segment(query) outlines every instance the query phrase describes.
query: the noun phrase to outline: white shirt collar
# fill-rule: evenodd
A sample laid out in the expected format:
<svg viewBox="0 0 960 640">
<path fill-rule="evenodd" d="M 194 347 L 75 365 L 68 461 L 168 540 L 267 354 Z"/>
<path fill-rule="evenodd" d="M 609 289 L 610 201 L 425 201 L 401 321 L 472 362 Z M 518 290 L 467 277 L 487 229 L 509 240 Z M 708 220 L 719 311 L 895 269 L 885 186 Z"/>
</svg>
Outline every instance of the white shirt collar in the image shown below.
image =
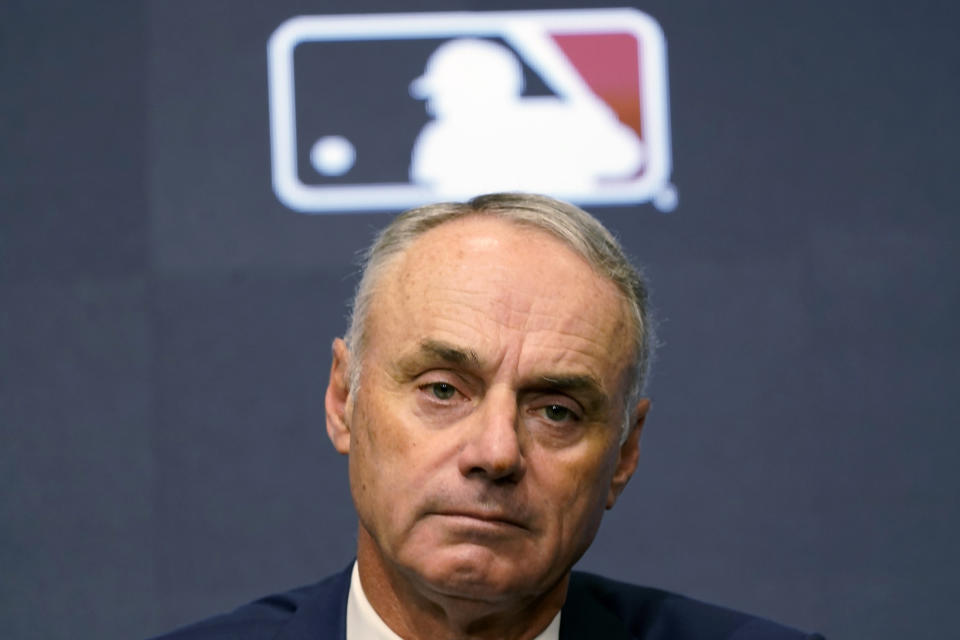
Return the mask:
<svg viewBox="0 0 960 640">
<path fill-rule="evenodd" d="M 404 640 L 391 630 L 373 608 L 363 591 L 356 562 L 353 567 L 347 605 L 346 640 Z M 559 640 L 560 617 L 562 613 L 558 612 L 549 625 L 533 640 Z"/>
</svg>

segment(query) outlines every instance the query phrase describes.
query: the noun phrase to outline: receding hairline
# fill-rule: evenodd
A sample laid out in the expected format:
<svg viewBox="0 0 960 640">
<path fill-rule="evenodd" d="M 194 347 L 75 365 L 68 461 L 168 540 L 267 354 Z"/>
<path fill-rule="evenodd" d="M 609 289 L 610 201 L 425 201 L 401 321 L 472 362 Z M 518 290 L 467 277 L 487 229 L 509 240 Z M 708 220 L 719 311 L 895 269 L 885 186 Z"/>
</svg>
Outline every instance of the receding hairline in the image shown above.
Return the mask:
<svg viewBox="0 0 960 640">
<path fill-rule="evenodd" d="M 399 285 L 398 279 L 404 277 L 404 269 L 410 268 L 410 261 L 423 256 L 422 245 L 433 240 L 435 235 L 456 226 L 469 224 L 475 222 L 500 224 L 536 234 L 554 242 L 555 250 L 562 250 L 574 257 L 582 264 L 583 269 L 591 274 L 607 286 L 617 303 L 620 317 L 625 328 L 632 332 L 637 331 L 637 319 L 632 311 L 631 302 L 615 281 L 594 264 L 564 238 L 533 222 L 489 213 L 481 210 L 468 212 L 446 220 L 423 231 L 414 237 L 404 246 L 389 254 L 377 264 L 372 278 L 367 284 L 369 297 L 364 310 L 361 344 L 366 345 L 366 333 L 378 301 L 383 296 L 378 294 L 381 289 Z M 361 347 L 361 353 L 366 350 Z"/>
<path fill-rule="evenodd" d="M 376 278 L 371 284 L 379 285 L 381 280 L 385 278 L 388 271 L 395 271 L 401 263 L 421 253 L 418 246 L 431 241 L 436 233 L 449 233 L 451 228 L 472 223 L 484 224 L 489 223 L 512 227 L 522 232 L 530 232 L 552 241 L 557 248 L 568 252 L 582 262 L 584 267 L 603 281 L 610 284 L 618 294 L 624 293 L 614 280 L 565 238 L 557 233 L 532 221 L 513 218 L 505 213 L 501 216 L 499 211 L 478 210 L 466 212 L 460 215 L 446 219 L 413 236 L 408 242 L 394 251 L 389 252 L 375 267 L 378 271 Z M 481 234 L 472 237 L 481 238 Z M 626 299 L 626 295 L 619 296 Z"/>
</svg>

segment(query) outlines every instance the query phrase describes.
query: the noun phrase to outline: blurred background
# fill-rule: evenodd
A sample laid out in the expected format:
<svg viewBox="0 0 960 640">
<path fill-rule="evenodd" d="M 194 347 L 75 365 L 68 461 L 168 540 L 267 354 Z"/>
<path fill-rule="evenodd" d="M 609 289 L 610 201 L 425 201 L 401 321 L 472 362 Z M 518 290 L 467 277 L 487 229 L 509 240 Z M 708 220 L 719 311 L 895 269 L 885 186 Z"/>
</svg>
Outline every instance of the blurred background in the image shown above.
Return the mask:
<svg viewBox="0 0 960 640">
<path fill-rule="evenodd" d="M 425 11 L 502 11 L 605 7 L 591 2 L 184 1 L 71 3 L 55 0 L 8 0 L 0 8 L 0 628 L 8 638 L 130 638 L 150 635 L 325 576 L 351 562 L 356 535 L 344 464 L 326 440 L 322 402 L 332 337 L 342 333 L 359 252 L 402 205 L 320 206 L 338 185 L 378 199 L 370 185 L 405 184 L 404 197 L 429 197 L 409 176 L 411 149 L 432 115 L 406 89 L 448 34 L 331 36 L 298 44 L 292 59 L 297 151 L 288 177 L 317 195 L 312 206 L 288 207 L 273 184 L 267 42 L 292 16 Z M 840 638 L 943 638 L 952 635 L 960 527 L 957 332 L 960 291 L 956 174 L 960 5 L 947 2 L 651 2 L 634 5 L 660 26 L 666 41 L 665 82 L 656 85 L 656 41 L 622 30 L 638 41 L 640 81 L 623 100 L 644 110 L 631 129 L 647 160 L 618 184 L 638 184 L 633 200 L 597 205 L 611 181 L 597 181 L 581 196 L 648 271 L 662 340 L 649 391 L 654 403 L 643 438 L 640 469 L 579 567 L 616 578 L 666 588 Z M 524 97 L 564 98 L 523 51 L 494 33 L 481 36 L 512 49 L 526 79 Z M 579 57 L 582 78 L 601 85 L 604 68 L 630 69 L 623 49 L 594 46 Z M 311 144 L 333 138 L 319 161 Z"/>
</svg>

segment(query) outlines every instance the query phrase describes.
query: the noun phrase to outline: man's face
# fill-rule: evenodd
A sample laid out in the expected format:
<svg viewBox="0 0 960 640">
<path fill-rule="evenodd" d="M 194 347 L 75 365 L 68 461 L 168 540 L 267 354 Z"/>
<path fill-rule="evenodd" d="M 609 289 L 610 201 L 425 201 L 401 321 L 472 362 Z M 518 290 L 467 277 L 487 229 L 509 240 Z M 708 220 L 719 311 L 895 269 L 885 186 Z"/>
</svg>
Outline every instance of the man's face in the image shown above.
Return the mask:
<svg viewBox="0 0 960 640">
<path fill-rule="evenodd" d="M 346 389 L 346 348 L 338 341 L 328 397 L 328 430 L 337 449 L 349 455 L 351 489 L 359 517 L 361 567 L 367 550 L 392 574 L 427 592 L 490 602 L 537 596 L 558 585 L 595 536 L 604 508 L 611 506 L 636 465 L 638 429 L 620 445 L 632 331 L 626 308 L 613 284 L 594 273 L 584 260 L 547 233 L 491 218 L 471 217 L 444 224 L 426 233 L 385 270 L 370 307 L 359 389 Z M 631 415 L 638 426 L 647 407 L 644 401 Z"/>
</svg>

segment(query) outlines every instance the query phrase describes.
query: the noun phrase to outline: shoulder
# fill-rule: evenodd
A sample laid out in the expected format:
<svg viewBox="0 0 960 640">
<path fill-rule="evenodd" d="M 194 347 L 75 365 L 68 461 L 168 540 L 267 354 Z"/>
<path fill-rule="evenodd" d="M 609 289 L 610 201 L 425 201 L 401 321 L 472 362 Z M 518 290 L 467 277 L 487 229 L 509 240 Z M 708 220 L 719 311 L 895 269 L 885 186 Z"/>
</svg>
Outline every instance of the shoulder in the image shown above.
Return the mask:
<svg viewBox="0 0 960 640">
<path fill-rule="evenodd" d="M 765 619 L 700 601 L 663 590 L 624 583 L 581 572 L 573 572 L 567 602 L 563 612 L 562 625 L 569 623 L 571 628 L 596 629 L 596 620 L 606 618 L 608 625 L 618 625 L 623 631 L 622 638 L 643 640 L 818 640 L 820 636 L 807 634 Z M 578 633 L 564 634 L 572 640 Z"/>
<path fill-rule="evenodd" d="M 344 628 L 344 614 L 349 586 L 350 574 L 349 569 L 316 583 L 286 592 L 265 597 L 240 607 L 234 611 L 209 618 L 152 639 L 155 640 L 262 640 L 286 637 L 287 632 L 299 628 L 307 627 L 316 632 L 328 631 L 331 635 Z"/>
</svg>

